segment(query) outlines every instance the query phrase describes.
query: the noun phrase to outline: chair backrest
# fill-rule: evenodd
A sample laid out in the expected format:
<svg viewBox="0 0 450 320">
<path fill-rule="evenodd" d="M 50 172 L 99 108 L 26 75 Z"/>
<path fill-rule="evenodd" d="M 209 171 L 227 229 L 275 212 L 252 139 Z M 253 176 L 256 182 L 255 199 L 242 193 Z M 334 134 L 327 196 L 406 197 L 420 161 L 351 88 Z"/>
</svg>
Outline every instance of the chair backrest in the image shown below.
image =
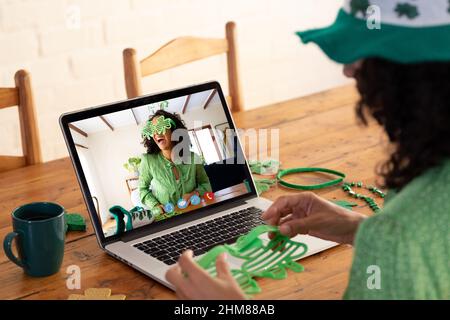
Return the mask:
<svg viewBox="0 0 450 320">
<path fill-rule="evenodd" d="M 182 37 L 172 40 L 150 55 L 142 60 L 138 61 L 135 48 L 128 48 L 123 51 L 124 70 L 126 90 L 128 98 L 133 98 L 142 95 L 141 78 L 187 63 L 220 54 L 227 53 L 227 64 L 229 91 L 229 96 L 227 99 L 233 112 L 243 110 L 243 105 L 240 81 L 238 70 L 236 32 L 236 27 L 234 22 L 228 22 L 226 25 L 226 37 L 222 39 L 214 39 L 191 37 Z"/>
<path fill-rule="evenodd" d="M 0 156 L 0 172 L 30 165 L 42 162 L 42 158 L 39 140 L 39 136 L 32 91 L 31 86 L 30 74 L 24 70 L 18 70 L 15 75 L 15 88 L 0 88 L 0 109 L 16 106 L 18 107 L 23 156 Z"/>
</svg>

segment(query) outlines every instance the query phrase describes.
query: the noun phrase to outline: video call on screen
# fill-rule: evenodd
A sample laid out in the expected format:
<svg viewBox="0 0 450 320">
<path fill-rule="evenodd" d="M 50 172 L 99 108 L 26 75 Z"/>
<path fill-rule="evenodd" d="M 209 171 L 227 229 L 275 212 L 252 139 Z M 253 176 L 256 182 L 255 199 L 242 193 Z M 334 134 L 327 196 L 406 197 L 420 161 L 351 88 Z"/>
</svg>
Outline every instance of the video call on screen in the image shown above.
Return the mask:
<svg viewBox="0 0 450 320">
<path fill-rule="evenodd" d="M 160 222 L 176 216 L 191 213 L 195 210 L 212 204 L 221 202 L 251 192 L 244 165 L 239 162 L 238 155 L 240 151 L 234 132 L 230 127 L 218 93 L 215 89 L 205 91 L 103 115 L 70 123 L 69 127 L 90 193 L 106 237 L 123 233 L 148 224 Z"/>
</svg>

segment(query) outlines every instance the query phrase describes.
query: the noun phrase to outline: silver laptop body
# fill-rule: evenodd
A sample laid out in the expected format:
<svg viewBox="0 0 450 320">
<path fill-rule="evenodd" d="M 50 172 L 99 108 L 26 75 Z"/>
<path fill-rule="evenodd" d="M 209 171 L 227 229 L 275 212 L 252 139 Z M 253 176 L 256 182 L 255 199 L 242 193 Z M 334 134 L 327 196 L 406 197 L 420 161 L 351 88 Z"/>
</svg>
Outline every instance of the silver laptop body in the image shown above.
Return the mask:
<svg viewBox="0 0 450 320">
<path fill-rule="evenodd" d="M 98 243 L 105 252 L 168 287 L 173 289 L 165 278 L 165 273 L 174 263 L 175 256 L 165 260 L 152 256 L 153 251 L 149 253 L 145 244 L 159 241 L 168 253 L 161 257 L 167 257 L 171 252 L 172 247 L 165 244 L 172 243 L 179 245 L 180 241 L 163 243 L 161 238 L 175 239 L 175 235 L 183 235 L 189 230 L 201 230 L 200 226 L 207 226 L 216 221 L 228 221 L 238 214 L 245 218 L 246 211 L 257 209 L 262 213 L 271 205 L 271 201 L 257 195 L 253 180 L 237 134 L 231 151 L 221 144 L 225 139 L 218 139 L 221 133 L 236 129 L 221 88 L 218 82 L 210 82 L 193 86 L 64 114 L 60 118 L 60 124 L 95 231 Z M 123 168 L 118 167 L 119 159 L 115 159 L 116 149 L 118 158 L 127 150 L 144 153 L 145 149 L 140 150 L 138 141 L 129 142 L 129 137 L 141 139 L 139 135 L 149 116 L 160 108 L 179 115 L 186 124 L 191 140 L 197 145 L 192 149 L 203 154 L 205 170 L 209 178 L 213 194 L 218 196 L 211 205 L 205 197 L 201 199 L 202 207 L 193 209 L 182 214 L 157 221 L 139 217 L 141 213 L 150 211 L 138 211 L 122 220 L 118 215 L 111 219 L 111 207 L 119 205 L 127 211 L 133 208 L 146 207 L 140 202 L 137 190 L 129 186 L 132 178 L 124 179 Z M 306 257 L 337 245 L 336 243 L 304 235 L 299 235 L 293 239 L 307 244 L 308 250 Z M 232 267 L 239 267 L 240 260 L 229 257 L 229 262 Z M 234 166 L 230 166 L 229 159 L 235 160 Z M 216 237 L 214 245 L 222 244 Z M 237 191 L 226 193 L 228 189 Z M 129 190 L 125 188 L 125 179 Z M 195 238 L 188 243 L 196 242 Z M 198 243 L 204 240 L 199 238 Z"/>
</svg>

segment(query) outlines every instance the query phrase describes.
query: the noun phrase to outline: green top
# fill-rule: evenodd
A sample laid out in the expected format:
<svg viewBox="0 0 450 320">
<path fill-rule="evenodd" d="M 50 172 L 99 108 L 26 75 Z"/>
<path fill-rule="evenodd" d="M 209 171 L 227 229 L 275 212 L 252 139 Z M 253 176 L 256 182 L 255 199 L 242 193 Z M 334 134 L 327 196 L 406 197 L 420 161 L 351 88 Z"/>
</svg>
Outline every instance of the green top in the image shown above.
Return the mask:
<svg viewBox="0 0 450 320">
<path fill-rule="evenodd" d="M 176 164 L 168 160 L 160 152 L 156 154 L 143 154 L 141 158 L 139 184 L 139 190 L 141 202 L 151 209 L 160 204 L 164 205 L 170 202 L 176 206 L 177 202 L 184 194 L 197 190 L 201 195 L 212 190 L 209 179 L 201 162 L 194 153 L 191 153 L 191 163 L 187 164 Z M 179 176 L 179 181 L 176 180 L 172 167 L 177 169 Z"/>
<path fill-rule="evenodd" d="M 355 247 L 354 258 L 348 287 L 344 296 L 345 299 L 450 299 L 450 239 L 449 235 L 450 217 L 450 159 L 442 165 L 429 170 L 412 181 L 397 194 L 389 197 L 382 212 L 365 220 L 358 229 L 355 240 Z M 380 282 L 375 282 L 378 273 Z M 380 288 L 376 289 L 378 283 Z"/>
</svg>

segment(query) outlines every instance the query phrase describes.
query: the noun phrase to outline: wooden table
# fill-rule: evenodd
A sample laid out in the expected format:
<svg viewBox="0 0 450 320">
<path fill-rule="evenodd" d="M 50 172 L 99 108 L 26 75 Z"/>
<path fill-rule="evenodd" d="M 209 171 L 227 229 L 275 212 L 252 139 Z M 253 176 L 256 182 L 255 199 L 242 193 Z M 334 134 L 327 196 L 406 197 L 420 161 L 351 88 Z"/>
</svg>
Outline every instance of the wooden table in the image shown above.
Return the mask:
<svg viewBox="0 0 450 320">
<path fill-rule="evenodd" d="M 234 114 L 238 128 L 280 128 L 280 157 L 283 167 L 310 166 L 322 166 L 346 172 L 350 179 L 374 184 L 376 164 L 385 157 L 384 151 L 385 139 L 381 129 L 372 123 L 368 128 L 357 126 L 353 108 L 358 96 L 352 85 L 246 112 Z M 72 232 L 68 234 L 63 265 L 59 273 L 45 278 L 31 278 L 25 275 L 22 270 L 7 259 L 2 250 L 0 254 L 0 299 L 66 299 L 70 293 L 81 293 L 84 289 L 92 287 L 110 287 L 114 294 L 125 294 L 128 299 L 175 299 L 173 292 L 131 268 L 115 260 L 99 249 L 92 227 L 89 222 L 87 232 Z M 66 158 L 0 174 L 0 240 L 11 230 L 11 211 L 16 207 L 27 202 L 38 201 L 53 201 L 61 204 L 70 212 L 78 212 L 88 217 L 87 212 L 70 160 Z M 346 287 L 352 258 L 352 247 L 341 245 L 302 260 L 305 271 L 297 274 L 289 271 L 288 279 L 282 280 L 259 279 L 263 292 L 255 297 L 262 299 L 340 299 Z M 66 289 L 67 269 L 71 265 L 78 265 L 81 269 L 81 290 L 70 290 Z M 347 196 L 337 187 L 317 191 L 327 199 L 347 199 Z M 297 192 L 276 187 L 263 195 L 272 200 L 283 194 L 293 194 Z M 371 212 L 362 205 L 356 209 L 366 213 Z"/>
</svg>

